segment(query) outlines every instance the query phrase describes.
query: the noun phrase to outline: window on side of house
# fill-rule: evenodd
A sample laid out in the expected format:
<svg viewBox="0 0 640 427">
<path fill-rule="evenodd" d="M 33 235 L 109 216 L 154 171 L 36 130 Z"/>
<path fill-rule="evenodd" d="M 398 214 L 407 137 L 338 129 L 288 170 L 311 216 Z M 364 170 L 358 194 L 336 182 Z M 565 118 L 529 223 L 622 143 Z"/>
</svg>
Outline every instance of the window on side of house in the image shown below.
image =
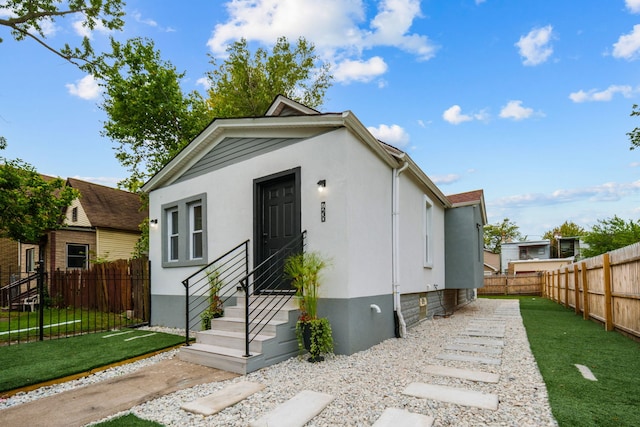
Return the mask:
<svg viewBox="0 0 640 427">
<path fill-rule="evenodd" d="M 191 247 L 190 259 L 202 259 L 203 251 L 203 246 L 202 209 L 202 205 L 200 201 L 189 205 L 189 215 L 190 237 L 190 249 Z"/>
<path fill-rule="evenodd" d="M 433 226 L 432 224 L 433 220 L 433 203 L 425 194 L 423 202 L 423 240 L 424 262 L 424 267 L 431 268 L 433 265 L 433 232 L 432 234 Z"/>
<path fill-rule="evenodd" d="M 73 209 L 72 207 L 72 222 L 77 222 L 78 220 L 78 207 L 74 207 Z"/>
<path fill-rule="evenodd" d="M 177 208 L 176 208 L 166 210 L 166 222 L 167 226 L 166 229 L 168 236 L 168 255 L 167 260 L 170 262 L 179 260 L 179 213 Z"/>
<path fill-rule="evenodd" d="M 83 244 L 67 244 L 67 268 L 75 268 L 86 269 L 88 264 L 89 245 Z"/>
<path fill-rule="evenodd" d="M 162 206 L 162 258 L 164 267 L 178 267 L 205 264 L 207 259 L 207 245 L 206 194 L 201 194 Z"/>
<path fill-rule="evenodd" d="M 35 270 L 35 250 L 36 249 L 32 248 L 30 249 L 26 249 L 25 254 L 25 271 L 28 272 L 34 272 Z"/>
</svg>

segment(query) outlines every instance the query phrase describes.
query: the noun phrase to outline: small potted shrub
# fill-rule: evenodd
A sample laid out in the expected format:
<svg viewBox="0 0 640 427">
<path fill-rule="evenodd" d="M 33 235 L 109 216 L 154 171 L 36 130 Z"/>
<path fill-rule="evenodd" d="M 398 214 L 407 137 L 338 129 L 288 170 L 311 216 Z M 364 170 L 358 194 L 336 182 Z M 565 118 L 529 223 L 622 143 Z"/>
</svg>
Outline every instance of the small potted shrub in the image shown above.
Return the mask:
<svg viewBox="0 0 640 427">
<path fill-rule="evenodd" d="M 290 278 L 295 289 L 300 309 L 300 315 L 296 327 L 296 332 L 300 349 L 305 349 L 312 355 L 307 361 L 318 362 L 325 359 L 322 355 L 333 352 L 333 341 L 331 327 L 328 318 L 318 318 L 317 313 L 318 292 L 320 285 L 320 273 L 327 266 L 327 262 L 316 252 L 295 254 L 287 259 L 284 269 L 285 275 Z"/>
<path fill-rule="evenodd" d="M 221 289 L 224 285 L 217 270 L 207 271 L 207 278 L 209 286 L 208 307 L 201 313 L 202 329 L 207 330 L 211 328 L 211 319 L 222 317 L 224 314 L 224 309 L 223 302 L 218 294 Z"/>
</svg>

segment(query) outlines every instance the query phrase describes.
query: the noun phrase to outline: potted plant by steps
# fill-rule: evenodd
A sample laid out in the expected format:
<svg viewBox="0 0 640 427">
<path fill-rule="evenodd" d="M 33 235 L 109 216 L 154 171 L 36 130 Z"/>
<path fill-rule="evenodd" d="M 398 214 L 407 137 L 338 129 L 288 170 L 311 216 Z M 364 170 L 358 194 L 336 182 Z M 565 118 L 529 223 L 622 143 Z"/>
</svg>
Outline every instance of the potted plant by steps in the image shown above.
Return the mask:
<svg viewBox="0 0 640 427">
<path fill-rule="evenodd" d="M 224 309 L 223 302 L 218 294 L 221 289 L 224 285 L 223 281 L 220 278 L 220 273 L 216 270 L 207 271 L 207 277 L 209 288 L 208 303 L 208 307 L 201 313 L 202 329 L 207 330 L 211 328 L 211 319 L 222 317 L 224 314 Z"/>
<path fill-rule="evenodd" d="M 327 265 L 327 261 L 317 252 L 294 254 L 286 260 L 284 269 L 285 275 L 290 278 L 295 289 L 300 309 L 300 315 L 296 327 L 296 332 L 300 349 L 306 349 L 310 354 L 309 362 L 318 362 L 324 360 L 323 354 L 333 353 L 333 341 L 331 327 L 328 318 L 317 318 L 317 307 L 320 283 L 320 273 Z"/>
</svg>

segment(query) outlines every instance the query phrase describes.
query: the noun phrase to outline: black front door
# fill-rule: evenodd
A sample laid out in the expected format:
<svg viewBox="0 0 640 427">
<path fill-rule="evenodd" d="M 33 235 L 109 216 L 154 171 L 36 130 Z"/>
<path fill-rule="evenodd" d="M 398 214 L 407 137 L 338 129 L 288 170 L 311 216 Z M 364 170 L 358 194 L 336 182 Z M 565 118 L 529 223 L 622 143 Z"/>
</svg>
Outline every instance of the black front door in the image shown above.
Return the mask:
<svg viewBox="0 0 640 427">
<path fill-rule="evenodd" d="M 300 168 L 270 176 L 256 181 L 256 227 L 255 234 L 256 250 L 255 265 L 259 266 L 268 259 L 267 264 L 257 272 L 255 291 L 259 293 L 291 291 L 290 281 L 283 280 L 283 266 L 286 258 L 285 254 L 274 255 L 298 237 L 301 233 L 300 216 L 300 186 L 299 182 Z"/>
</svg>

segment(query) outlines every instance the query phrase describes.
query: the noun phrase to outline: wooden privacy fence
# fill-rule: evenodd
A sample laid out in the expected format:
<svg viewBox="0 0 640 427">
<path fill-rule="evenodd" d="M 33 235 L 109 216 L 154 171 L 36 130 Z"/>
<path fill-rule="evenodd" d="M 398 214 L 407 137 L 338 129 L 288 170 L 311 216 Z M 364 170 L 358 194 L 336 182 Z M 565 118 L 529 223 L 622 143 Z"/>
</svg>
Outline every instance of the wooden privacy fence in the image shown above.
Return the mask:
<svg viewBox="0 0 640 427">
<path fill-rule="evenodd" d="M 626 247 L 564 267 L 556 271 L 545 273 L 544 296 L 564 305 L 568 308 L 574 308 L 577 314 L 582 313 L 584 319 L 593 319 L 603 322 L 607 331 L 616 329 L 640 338 L 640 242 Z"/>
<path fill-rule="evenodd" d="M 542 295 L 545 276 L 541 273 L 530 273 L 532 274 L 506 275 L 493 275 L 484 277 L 484 286 L 478 289 L 478 295 Z"/>
<path fill-rule="evenodd" d="M 128 313 L 128 317 L 138 319 L 144 322 L 148 322 L 150 318 L 150 286 L 148 261 L 144 259 L 134 259 L 130 260 L 121 260 L 100 264 L 93 265 L 90 269 L 82 270 L 54 271 L 51 275 L 49 294 L 53 305 L 61 307 L 73 307 L 109 313 Z"/>
</svg>

